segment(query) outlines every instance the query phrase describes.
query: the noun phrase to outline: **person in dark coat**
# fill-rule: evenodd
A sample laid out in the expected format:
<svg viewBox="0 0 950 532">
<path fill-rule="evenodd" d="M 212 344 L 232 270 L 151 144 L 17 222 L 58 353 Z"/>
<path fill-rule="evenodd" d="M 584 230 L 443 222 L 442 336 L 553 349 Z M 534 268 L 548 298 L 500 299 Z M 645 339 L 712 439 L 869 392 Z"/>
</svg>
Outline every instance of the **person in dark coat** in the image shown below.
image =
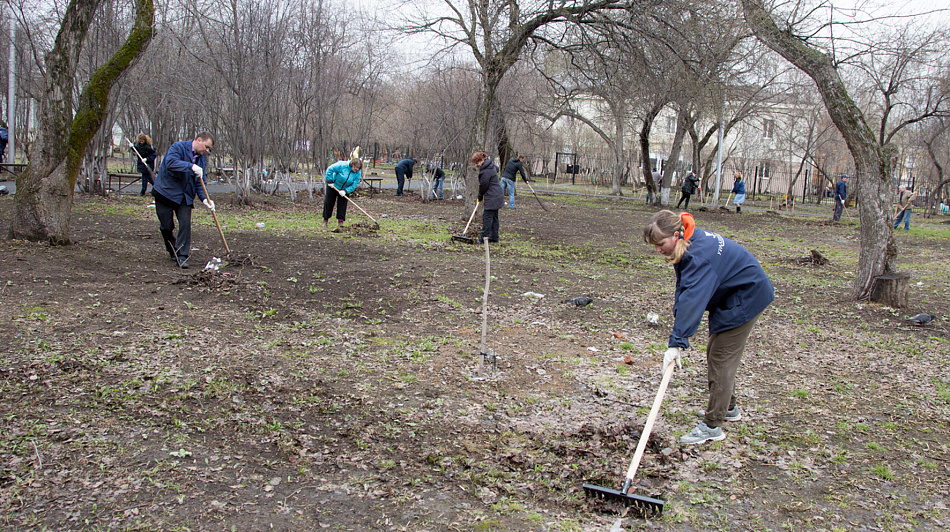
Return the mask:
<svg viewBox="0 0 950 532">
<path fill-rule="evenodd" d="M 523 166 L 524 156 L 518 156 L 510 159 L 506 165 L 501 177 L 501 184 L 504 194 L 508 196 L 508 205 L 509 209 L 515 209 L 515 180 L 519 172 L 524 182 L 527 182 L 526 174 Z"/>
<path fill-rule="evenodd" d="M 684 207 L 687 211 L 691 195 L 696 191 L 698 181 L 699 181 L 694 172 L 690 171 L 685 178 L 681 188 L 681 196 L 677 204 L 676 208 L 679 208 L 681 203 L 686 202 Z"/>
<path fill-rule="evenodd" d="M 8 129 L 4 126 L 0 128 L 0 163 L 3 163 L 5 160 L 5 151 L 8 141 Z"/>
<path fill-rule="evenodd" d="M 742 418 L 735 396 L 735 379 L 748 336 L 760 315 L 774 301 L 774 288 L 757 259 L 741 245 L 710 231 L 696 229 L 692 214 L 663 210 L 653 215 L 643 231 L 644 242 L 652 245 L 673 264 L 676 280 L 673 312 L 674 321 L 663 363 L 664 372 L 670 364 L 681 364 L 681 353 L 689 347 L 689 339 L 699 327 L 703 314 L 708 311 L 709 338 L 706 343 L 707 373 L 709 397 L 703 420 L 698 426 L 680 439 L 681 443 L 694 444 L 725 439 L 721 426 L 724 421 L 737 421 Z"/>
<path fill-rule="evenodd" d="M 202 132 L 193 140 L 180 141 L 173 144 L 165 154 L 151 193 L 155 199 L 155 207 L 165 247 L 171 258 L 181 268 L 188 268 L 191 234 L 191 214 L 196 195 L 209 210 L 214 211 L 216 206 L 206 195 L 200 180 L 204 180 L 204 175 L 207 162 L 205 154 L 212 148 L 214 141 L 210 133 Z M 179 227 L 177 238 L 174 233 L 174 218 L 178 219 Z"/>
<path fill-rule="evenodd" d="M 413 167 L 417 160 L 411 157 L 406 159 L 401 160 L 394 168 L 397 180 L 397 187 L 396 196 L 403 196 L 404 179 L 412 179 L 413 175 Z"/>
<path fill-rule="evenodd" d="M 485 152 L 477 152 L 472 156 L 471 161 L 479 170 L 479 185 L 478 200 L 483 203 L 483 226 L 479 243 L 486 239 L 490 242 L 499 242 L 499 226 L 498 211 L 504 206 L 504 193 L 500 185 L 498 175 L 498 169 Z"/>
<path fill-rule="evenodd" d="M 439 164 L 434 162 L 429 165 L 428 171 L 433 173 L 433 182 L 432 195 L 441 201 L 443 198 L 443 187 L 445 176 L 444 172 Z"/>
<path fill-rule="evenodd" d="M 842 214 L 847 196 L 847 181 L 849 177 L 846 175 L 841 175 L 839 181 L 836 183 L 834 197 L 835 204 L 833 214 L 833 221 L 838 222 Z"/>
<path fill-rule="evenodd" d="M 136 155 L 137 165 L 137 170 L 142 174 L 142 184 L 140 196 L 145 196 L 149 184 L 154 185 L 154 179 L 153 179 L 155 163 L 156 153 L 152 146 L 152 141 L 148 135 L 141 133 L 136 138 L 136 143 L 133 148 Z"/>
</svg>

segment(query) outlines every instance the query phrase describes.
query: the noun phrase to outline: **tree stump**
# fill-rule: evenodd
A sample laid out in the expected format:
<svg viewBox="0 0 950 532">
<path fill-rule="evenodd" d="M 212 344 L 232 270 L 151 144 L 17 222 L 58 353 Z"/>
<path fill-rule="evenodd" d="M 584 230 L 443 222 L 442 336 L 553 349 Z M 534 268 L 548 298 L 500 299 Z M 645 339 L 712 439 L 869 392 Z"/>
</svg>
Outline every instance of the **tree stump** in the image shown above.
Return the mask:
<svg viewBox="0 0 950 532">
<path fill-rule="evenodd" d="M 906 273 L 892 273 L 877 277 L 874 282 L 870 295 L 870 301 L 880 303 L 895 308 L 903 308 L 907 307 L 908 297 L 908 291 L 910 275 Z"/>
</svg>

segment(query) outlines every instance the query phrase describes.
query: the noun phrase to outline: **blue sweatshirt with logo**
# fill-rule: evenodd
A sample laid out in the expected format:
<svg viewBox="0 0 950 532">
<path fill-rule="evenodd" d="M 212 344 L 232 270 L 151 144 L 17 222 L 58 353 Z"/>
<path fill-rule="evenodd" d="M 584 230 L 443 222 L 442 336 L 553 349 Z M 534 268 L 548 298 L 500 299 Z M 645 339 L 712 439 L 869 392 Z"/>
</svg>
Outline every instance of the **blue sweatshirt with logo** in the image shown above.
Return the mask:
<svg viewBox="0 0 950 532">
<path fill-rule="evenodd" d="M 690 239 L 690 246 L 678 264 L 674 265 L 676 280 L 673 329 L 669 339 L 668 347 L 689 348 L 689 338 L 696 332 L 705 311 L 709 311 L 709 333 L 713 334 L 732 329 L 744 324 L 756 317 L 774 300 L 774 289 L 770 281 L 756 258 L 742 246 L 718 234 L 696 228 Z"/>
</svg>

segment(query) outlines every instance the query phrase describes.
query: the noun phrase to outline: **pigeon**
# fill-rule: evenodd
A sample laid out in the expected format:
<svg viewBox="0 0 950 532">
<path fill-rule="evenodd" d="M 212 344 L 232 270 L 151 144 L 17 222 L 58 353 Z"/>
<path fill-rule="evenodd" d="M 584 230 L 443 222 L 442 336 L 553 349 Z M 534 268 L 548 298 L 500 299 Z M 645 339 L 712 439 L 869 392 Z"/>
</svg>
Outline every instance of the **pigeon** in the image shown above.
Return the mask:
<svg viewBox="0 0 950 532">
<path fill-rule="evenodd" d="M 575 297 L 573 298 L 567 299 L 562 302 L 566 304 L 571 303 L 578 307 L 583 307 L 588 305 L 593 302 L 593 299 L 589 297 Z"/>
<path fill-rule="evenodd" d="M 907 321 L 911 322 L 917 325 L 921 326 L 934 320 L 936 316 L 931 314 L 925 313 L 920 313 L 907 319 Z"/>
</svg>

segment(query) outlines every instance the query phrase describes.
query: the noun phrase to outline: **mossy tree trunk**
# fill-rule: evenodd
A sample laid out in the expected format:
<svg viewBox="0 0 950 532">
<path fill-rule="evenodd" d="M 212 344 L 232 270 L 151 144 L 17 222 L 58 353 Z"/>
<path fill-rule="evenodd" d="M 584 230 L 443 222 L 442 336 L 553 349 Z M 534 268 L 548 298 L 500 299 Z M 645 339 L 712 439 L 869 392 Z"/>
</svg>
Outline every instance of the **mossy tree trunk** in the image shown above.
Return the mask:
<svg viewBox="0 0 950 532">
<path fill-rule="evenodd" d="M 153 35 L 154 5 L 152 0 L 135 0 L 136 14 L 134 25 L 125 42 L 109 60 L 95 71 L 79 96 L 78 105 L 74 107 L 73 90 L 77 67 L 83 42 L 95 14 L 103 0 L 71 0 L 65 10 L 54 46 L 45 56 L 44 61 L 47 71 L 47 89 L 40 103 L 37 136 L 28 166 L 17 179 L 17 188 L 9 237 L 60 244 L 70 244 L 69 229 L 74 188 L 80 167 L 89 143 L 102 124 L 111 90 L 118 78 L 145 50 Z"/>
<path fill-rule="evenodd" d="M 853 287 L 855 297 L 859 299 L 869 297 L 876 278 L 892 272 L 897 252 L 892 228 L 891 195 L 888 178 L 891 173 L 892 160 L 889 145 L 879 143 L 861 111 L 850 96 L 835 66 L 831 56 L 811 46 L 787 28 L 780 28 L 759 0 L 741 0 L 745 19 L 758 39 L 805 73 L 815 82 L 830 117 L 844 139 L 854 160 L 860 183 L 856 188 L 859 202 L 861 244 L 858 267 Z"/>
</svg>

